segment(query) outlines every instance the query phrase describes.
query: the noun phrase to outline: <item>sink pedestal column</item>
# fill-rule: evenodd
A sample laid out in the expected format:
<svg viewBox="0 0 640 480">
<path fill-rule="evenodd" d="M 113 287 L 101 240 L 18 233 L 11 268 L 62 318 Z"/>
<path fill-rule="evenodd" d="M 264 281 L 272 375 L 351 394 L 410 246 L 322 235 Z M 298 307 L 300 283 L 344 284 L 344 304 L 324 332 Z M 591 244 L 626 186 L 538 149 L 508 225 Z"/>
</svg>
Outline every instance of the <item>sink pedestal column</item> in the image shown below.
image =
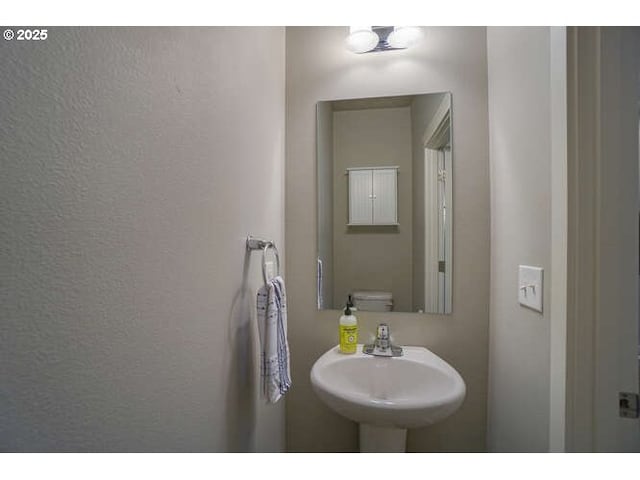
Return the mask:
<svg viewBox="0 0 640 480">
<path fill-rule="evenodd" d="M 402 453 L 406 452 L 406 440 L 407 430 L 399 428 L 375 426 L 375 425 L 359 423 L 359 447 L 361 453 Z"/>
</svg>

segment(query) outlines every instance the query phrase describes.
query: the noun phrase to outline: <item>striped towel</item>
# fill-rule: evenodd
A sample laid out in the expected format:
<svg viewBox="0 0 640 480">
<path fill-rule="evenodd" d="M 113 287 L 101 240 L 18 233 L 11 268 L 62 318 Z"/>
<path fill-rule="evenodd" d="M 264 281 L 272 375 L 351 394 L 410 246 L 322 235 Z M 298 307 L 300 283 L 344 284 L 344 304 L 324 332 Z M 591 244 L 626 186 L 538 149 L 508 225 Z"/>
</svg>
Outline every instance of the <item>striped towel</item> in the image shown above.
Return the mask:
<svg viewBox="0 0 640 480">
<path fill-rule="evenodd" d="M 261 347 L 261 374 L 263 395 L 269 403 L 276 403 L 289 389 L 291 385 L 289 348 L 287 338 L 287 317 L 285 285 L 282 277 L 277 276 L 259 289 L 257 296 L 258 323 L 260 331 Z"/>
</svg>

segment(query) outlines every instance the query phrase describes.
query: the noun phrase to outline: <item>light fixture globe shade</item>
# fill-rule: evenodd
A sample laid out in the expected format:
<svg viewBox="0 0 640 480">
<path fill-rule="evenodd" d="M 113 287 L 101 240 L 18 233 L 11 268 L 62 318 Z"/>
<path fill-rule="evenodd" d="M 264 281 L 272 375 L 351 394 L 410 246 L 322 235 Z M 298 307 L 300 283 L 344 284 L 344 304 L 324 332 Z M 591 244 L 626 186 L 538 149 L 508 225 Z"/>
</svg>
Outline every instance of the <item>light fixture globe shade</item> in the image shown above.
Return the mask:
<svg viewBox="0 0 640 480">
<path fill-rule="evenodd" d="M 394 27 L 394 31 L 390 33 L 387 41 L 392 48 L 407 48 L 416 43 L 421 34 L 418 27 L 404 26 Z"/>
<path fill-rule="evenodd" d="M 347 49 L 355 53 L 364 53 L 374 49 L 377 45 L 379 41 L 378 35 L 373 31 L 371 26 L 356 26 L 354 27 L 350 27 L 350 33 L 346 40 Z"/>
</svg>

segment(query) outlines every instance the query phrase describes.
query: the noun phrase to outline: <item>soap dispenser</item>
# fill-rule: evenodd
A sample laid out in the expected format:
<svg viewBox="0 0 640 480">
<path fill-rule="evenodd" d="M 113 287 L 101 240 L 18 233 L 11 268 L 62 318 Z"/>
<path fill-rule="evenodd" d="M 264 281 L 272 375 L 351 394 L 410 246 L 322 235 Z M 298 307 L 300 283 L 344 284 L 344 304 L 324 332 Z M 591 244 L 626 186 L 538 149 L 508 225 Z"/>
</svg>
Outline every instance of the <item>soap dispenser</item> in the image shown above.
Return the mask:
<svg viewBox="0 0 640 480">
<path fill-rule="evenodd" d="M 349 299 L 344 310 L 344 314 L 340 317 L 339 324 L 340 353 L 351 354 L 356 353 L 357 347 L 358 333 L 357 318 L 352 314 L 350 301 Z"/>
</svg>

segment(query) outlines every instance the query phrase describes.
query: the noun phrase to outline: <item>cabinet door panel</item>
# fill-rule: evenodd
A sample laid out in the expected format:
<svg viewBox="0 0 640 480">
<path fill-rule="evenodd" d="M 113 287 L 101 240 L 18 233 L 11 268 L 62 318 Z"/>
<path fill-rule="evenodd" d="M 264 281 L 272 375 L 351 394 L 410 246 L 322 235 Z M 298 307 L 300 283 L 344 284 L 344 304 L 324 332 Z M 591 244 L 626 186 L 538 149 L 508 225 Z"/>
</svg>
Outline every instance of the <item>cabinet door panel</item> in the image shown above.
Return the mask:
<svg viewBox="0 0 640 480">
<path fill-rule="evenodd" d="M 373 220 L 372 170 L 351 170 L 349 173 L 349 224 L 355 225 L 360 224 L 371 224 Z"/>
<path fill-rule="evenodd" d="M 397 224 L 397 169 L 378 169 L 373 171 L 373 224 Z"/>
</svg>

